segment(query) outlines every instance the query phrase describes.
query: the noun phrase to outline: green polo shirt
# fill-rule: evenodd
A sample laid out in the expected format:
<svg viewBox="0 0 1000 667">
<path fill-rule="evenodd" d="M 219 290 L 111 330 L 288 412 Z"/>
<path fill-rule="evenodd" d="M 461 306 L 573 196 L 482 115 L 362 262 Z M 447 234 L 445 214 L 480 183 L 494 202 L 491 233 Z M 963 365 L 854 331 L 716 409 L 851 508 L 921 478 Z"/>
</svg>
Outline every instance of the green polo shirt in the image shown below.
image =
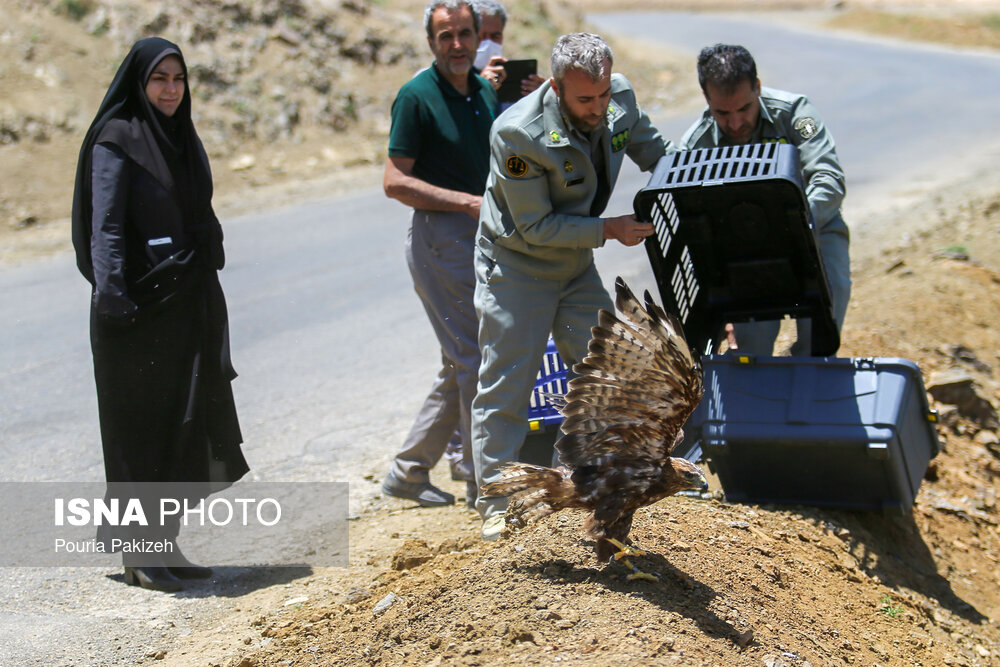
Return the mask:
<svg viewBox="0 0 1000 667">
<path fill-rule="evenodd" d="M 432 66 L 415 76 L 401 88 L 392 106 L 392 121 L 388 151 L 390 157 L 414 158 L 413 176 L 439 187 L 479 195 L 483 194 L 489 171 L 489 132 L 497 110 L 496 90 L 483 78 L 470 72 L 469 95 L 462 95 Z"/>
</svg>

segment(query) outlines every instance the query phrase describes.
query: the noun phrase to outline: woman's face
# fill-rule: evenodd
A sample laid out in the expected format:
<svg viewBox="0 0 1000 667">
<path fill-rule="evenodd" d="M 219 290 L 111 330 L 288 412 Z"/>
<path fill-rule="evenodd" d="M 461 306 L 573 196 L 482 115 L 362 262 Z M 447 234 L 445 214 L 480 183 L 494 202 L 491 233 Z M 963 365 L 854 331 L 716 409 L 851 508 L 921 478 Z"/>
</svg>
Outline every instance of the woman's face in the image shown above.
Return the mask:
<svg viewBox="0 0 1000 667">
<path fill-rule="evenodd" d="M 185 81 L 184 70 L 180 58 L 175 55 L 168 55 L 155 65 L 145 87 L 145 92 L 151 104 L 167 117 L 172 117 L 179 107 L 185 93 Z"/>
</svg>

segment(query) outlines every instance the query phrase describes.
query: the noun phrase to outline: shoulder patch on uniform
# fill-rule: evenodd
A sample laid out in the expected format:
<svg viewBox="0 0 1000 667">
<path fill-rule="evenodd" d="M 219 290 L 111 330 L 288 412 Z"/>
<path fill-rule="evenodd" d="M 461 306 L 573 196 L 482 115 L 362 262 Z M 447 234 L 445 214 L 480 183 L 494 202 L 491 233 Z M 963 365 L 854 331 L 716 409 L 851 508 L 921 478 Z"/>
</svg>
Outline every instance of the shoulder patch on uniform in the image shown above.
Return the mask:
<svg viewBox="0 0 1000 667">
<path fill-rule="evenodd" d="M 617 152 L 623 149 L 628 145 L 630 132 L 627 129 L 612 136 L 611 141 L 613 152 Z"/>
<path fill-rule="evenodd" d="M 811 117 L 803 117 L 795 121 L 793 126 L 803 139 L 808 140 L 818 133 L 819 129 L 815 120 Z"/>
<path fill-rule="evenodd" d="M 527 172 L 527 164 L 523 159 L 516 155 L 511 155 L 505 162 L 506 169 L 510 176 L 517 178 L 524 176 Z"/>
</svg>

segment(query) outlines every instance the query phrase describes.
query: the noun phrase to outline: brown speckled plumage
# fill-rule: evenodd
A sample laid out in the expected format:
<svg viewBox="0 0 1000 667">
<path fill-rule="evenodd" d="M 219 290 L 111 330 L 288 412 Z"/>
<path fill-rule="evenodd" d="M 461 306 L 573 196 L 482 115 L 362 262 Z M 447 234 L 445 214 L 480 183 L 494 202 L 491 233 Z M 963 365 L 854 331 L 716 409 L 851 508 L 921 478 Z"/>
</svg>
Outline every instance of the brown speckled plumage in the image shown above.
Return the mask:
<svg viewBox="0 0 1000 667">
<path fill-rule="evenodd" d="M 643 308 L 621 278 L 616 279 L 616 305 L 623 319 L 602 309 L 597 327 L 593 327 L 588 356 L 572 369 L 580 376 L 571 380 L 562 413 L 564 434 L 555 445 L 562 465 L 555 469 L 520 463 L 505 466 L 502 480 L 484 486 L 485 495 L 511 497 L 507 515 L 508 524 L 516 527 L 563 508 L 579 508 L 593 510 L 585 525 L 586 532 L 597 540 L 598 559 L 607 560 L 616 550 L 604 537 L 625 542 L 635 510 L 686 489 L 706 489 L 703 473 L 694 463 L 668 455 L 682 438 L 681 428 L 702 396 L 702 372 L 698 360 L 690 353 L 679 322 L 654 303 L 647 291 Z"/>
</svg>

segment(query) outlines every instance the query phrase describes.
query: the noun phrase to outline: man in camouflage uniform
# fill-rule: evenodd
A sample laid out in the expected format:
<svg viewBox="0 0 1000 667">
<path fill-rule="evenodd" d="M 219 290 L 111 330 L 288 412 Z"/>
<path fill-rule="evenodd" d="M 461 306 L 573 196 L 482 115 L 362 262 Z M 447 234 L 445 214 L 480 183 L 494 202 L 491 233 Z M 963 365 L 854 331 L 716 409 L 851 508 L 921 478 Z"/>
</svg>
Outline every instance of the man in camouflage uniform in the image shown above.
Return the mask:
<svg viewBox="0 0 1000 667">
<path fill-rule="evenodd" d="M 849 234 L 840 210 L 845 193 L 845 177 L 836 153 L 834 141 L 808 98 L 803 95 L 762 87 L 751 54 L 742 46 L 718 44 L 701 50 L 697 66 L 699 82 L 708 105 L 701 118 L 685 134 L 680 143 L 684 150 L 739 144 L 777 142 L 794 144 L 798 148 L 808 205 L 819 234 L 819 248 L 831 293 L 833 312 L 838 328 L 842 327 L 850 295 Z M 735 333 L 739 351 L 771 356 L 780 322 L 738 323 Z M 810 324 L 808 320 L 797 322 L 798 338 L 792 349 L 794 355 L 809 355 Z"/>
</svg>

